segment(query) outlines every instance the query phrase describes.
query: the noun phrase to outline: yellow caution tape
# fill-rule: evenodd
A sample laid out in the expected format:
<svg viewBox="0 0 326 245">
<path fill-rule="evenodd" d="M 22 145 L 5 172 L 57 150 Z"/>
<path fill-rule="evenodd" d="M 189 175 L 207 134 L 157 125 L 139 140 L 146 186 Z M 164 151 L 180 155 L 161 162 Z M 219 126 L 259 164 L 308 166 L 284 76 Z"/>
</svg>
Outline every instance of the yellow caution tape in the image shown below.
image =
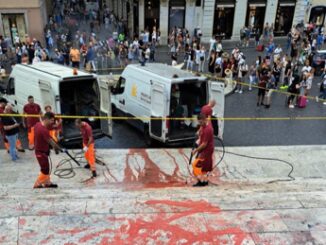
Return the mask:
<svg viewBox="0 0 326 245">
<path fill-rule="evenodd" d="M 142 120 L 146 121 L 153 120 L 161 120 L 168 121 L 189 120 L 193 122 L 194 118 L 180 117 L 160 117 L 156 118 L 146 117 L 126 117 L 120 116 L 122 117 L 108 116 L 91 116 L 71 115 L 56 115 L 56 118 L 69 119 L 86 119 L 111 120 Z M 210 120 L 233 121 L 270 121 L 293 120 L 326 120 L 326 116 L 313 116 L 311 117 L 239 117 L 211 118 Z M 18 114 L 0 114 L 0 117 L 17 117 L 28 118 L 26 117 L 35 118 L 40 118 L 39 114 L 34 115 Z"/>
</svg>

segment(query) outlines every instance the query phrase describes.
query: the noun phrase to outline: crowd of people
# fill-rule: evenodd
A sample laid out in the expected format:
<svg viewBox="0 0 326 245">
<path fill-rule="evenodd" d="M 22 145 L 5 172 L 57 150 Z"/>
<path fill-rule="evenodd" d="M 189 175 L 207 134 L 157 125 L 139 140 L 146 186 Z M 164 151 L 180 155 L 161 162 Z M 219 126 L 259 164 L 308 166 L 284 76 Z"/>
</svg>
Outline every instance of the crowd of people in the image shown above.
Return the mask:
<svg viewBox="0 0 326 245">
<path fill-rule="evenodd" d="M 249 35 L 244 44 L 241 36 L 240 41 L 231 52 L 227 52 L 223 50 L 222 41 L 218 36 L 211 38 L 208 57 L 205 56 L 206 51 L 204 46 L 197 43 L 197 39 L 193 39 L 190 43 L 186 42 L 184 46 L 185 52 L 185 66 L 187 70 L 193 70 L 193 66 L 197 64 L 198 72 L 203 72 L 203 66 L 207 64 L 207 71 L 214 77 L 226 77 L 238 81 L 234 92 L 242 94 L 244 91 L 244 84 L 250 92 L 255 84 L 258 88 L 257 106 L 264 106 L 269 109 L 271 105 L 271 95 L 277 88 L 292 94 L 287 99 L 286 105 L 290 108 L 297 106 L 304 108 L 308 100 L 312 86 L 317 86 L 313 83 L 316 74 L 317 74 L 315 61 L 313 59 L 315 52 L 323 47 L 326 41 L 324 29 L 308 24 L 303 28 L 299 25 L 293 27 L 287 41 L 290 45 L 283 49 L 281 45 L 275 45 L 272 29 L 267 24 L 263 34 L 258 43 L 254 42 L 258 46 L 262 45 L 265 49 L 256 51 L 262 51 L 261 55 L 257 56 L 256 60 L 251 63 L 247 62 L 245 51 L 242 51 L 243 46 L 247 46 L 251 39 Z M 316 83 L 319 87 L 320 93 L 316 100 L 320 98 L 325 99 L 326 64 L 321 69 L 321 80 Z M 178 49 L 183 48 L 179 43 Z"/>
</svg>

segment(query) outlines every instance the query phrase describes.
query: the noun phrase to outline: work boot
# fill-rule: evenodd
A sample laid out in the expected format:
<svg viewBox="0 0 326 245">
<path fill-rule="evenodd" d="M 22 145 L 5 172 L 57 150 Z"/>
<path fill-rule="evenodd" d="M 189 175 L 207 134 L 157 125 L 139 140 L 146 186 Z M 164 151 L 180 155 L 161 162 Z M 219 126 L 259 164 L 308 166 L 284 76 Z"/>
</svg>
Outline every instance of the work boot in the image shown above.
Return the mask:
<svg viewBox="0 0 326 245">
<path fill-rule="evenodd" d="M 97 177 L 97 175 L 96 171 L 92 171 L 92 176 L 93 178 Z"/>
<path fill-rule="evenodd" d="M 198 181 L 197 183 L 192 186 L 195 187 L 199 187 L 204 186 L 203 183 L 204 182 Z"/>
<path fill-rule="evenodd" d="M 203 181 L 205 182 L 201 182 L 203 183 L 202 186 L 207 186 L 208 185 L 208 181 Z"/>
<path fill-rule="evenodd" d="M 53 183 L 50 183 L 50 184 L 43 186 L 46 188 L 58 188 L 58 185 Z"/>
<path fill-rule="evenodd" d="M 24 154 L 25 150 L 24 148 L 20 148 L 16 150 L 19 152 L 23 152 Z"/>
<path fill-rule="evenodd" d="M 90 165 L 88 164 L 87 164 L 83 167 L 86 169 L 90 169 Z"/>
</svg>

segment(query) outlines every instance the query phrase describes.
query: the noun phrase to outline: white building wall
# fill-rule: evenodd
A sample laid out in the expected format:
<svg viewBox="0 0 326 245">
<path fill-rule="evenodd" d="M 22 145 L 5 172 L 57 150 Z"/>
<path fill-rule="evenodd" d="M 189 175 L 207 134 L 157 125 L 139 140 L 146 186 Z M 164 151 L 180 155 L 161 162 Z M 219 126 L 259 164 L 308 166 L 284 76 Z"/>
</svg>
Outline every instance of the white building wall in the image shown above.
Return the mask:
<svg viewBox="0 0 326 245">
<path fill-rule="evenodd" d="M 168 0 L 161 0 L 160 5 L 160 25 L 161 39 L 160 43 L 164 45 L 165 44 L 167 44 L 168 34 L 169 13 L 169 4 Z"/>
<path fill-rule="evenodd" d="M 274 24 L 275 27 L 275 21 L 278 5 L 278 0 L 268 0 L 267 2 L 265 15 L 265 19 L 264 23 Z"/>
<path fill-rule="evenodd" d="M 185 24 L 185 28 L 189 30 L 191 32 L 196 26 L 196 9 L 195 0 L 187 0 L 186 3 L 186 9 Z"/>
<path fill-rule="evenodd" d="M 145 5 L 144 0 L 140 0 L 139 3 L 139 32 L 143 31 L 145 29 L 144 25 L 145 25 L 144 21 L 145 23 Z"/>
<path fill-rule="evenodd" d="M 234 18 L 233 25 L 233 29 L 232 40 L 239 40 L 240 36 L 240 32 L 241 28 L 245 25 L 246 16 L 247 12 L 247 0 L 237 0 L 236 2 Z"/>
<path fill-rule="evenodd" d="M 201 28 L 202 30 L 203 36 L 201 41 L 204 42 L 209 42 L 209 41 L 212 36 L 214 19 L 215 7 L 215 0 L 205 0 L 204 3 L 204 8 L 202 22 Z"/>
<path fill-rule="evenodd" d="M 307 0 L 297 0 L 296 2 L 296 6 L 293 21 L 293 25 L 295 25 L 299 23 L 306 18 L 305 17 L 305 16 L 307 4 Z"/>
</svg>

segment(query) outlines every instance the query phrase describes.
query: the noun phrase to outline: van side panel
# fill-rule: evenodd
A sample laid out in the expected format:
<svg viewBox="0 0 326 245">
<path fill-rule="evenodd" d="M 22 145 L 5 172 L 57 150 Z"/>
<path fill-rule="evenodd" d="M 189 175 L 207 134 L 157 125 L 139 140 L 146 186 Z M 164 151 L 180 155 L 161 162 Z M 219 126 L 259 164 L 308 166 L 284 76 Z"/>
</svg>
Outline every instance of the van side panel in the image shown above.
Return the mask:
<svg viewBox="0 0 326 245">
<path fill-rule="evenodd" d="M 27 101 L 28 96 L 31 95 L 34 97 L 36 103 L 40 104 L 41 108 L 43 109 L 46 103 L 42 101 L 41 90 L 39 85 L 39 81 L 42 80 L 47 82 L 51 85 L 52 91 L 53 101 L 55 101 L 55 91 L 57 91 L 56 85 L 58 84 L 58 78 L 39 72 L 33 69 L 29 69 L 21 66 L 15 67 L 11 75 L 15 80 L 15 99 L 17 102 L 17 109 L 19 113 L 23 113 L 23 108 Z M 52 106 L 54 110 L 59 109 L 55 107 L 55 103 Z"/>
</svg>

